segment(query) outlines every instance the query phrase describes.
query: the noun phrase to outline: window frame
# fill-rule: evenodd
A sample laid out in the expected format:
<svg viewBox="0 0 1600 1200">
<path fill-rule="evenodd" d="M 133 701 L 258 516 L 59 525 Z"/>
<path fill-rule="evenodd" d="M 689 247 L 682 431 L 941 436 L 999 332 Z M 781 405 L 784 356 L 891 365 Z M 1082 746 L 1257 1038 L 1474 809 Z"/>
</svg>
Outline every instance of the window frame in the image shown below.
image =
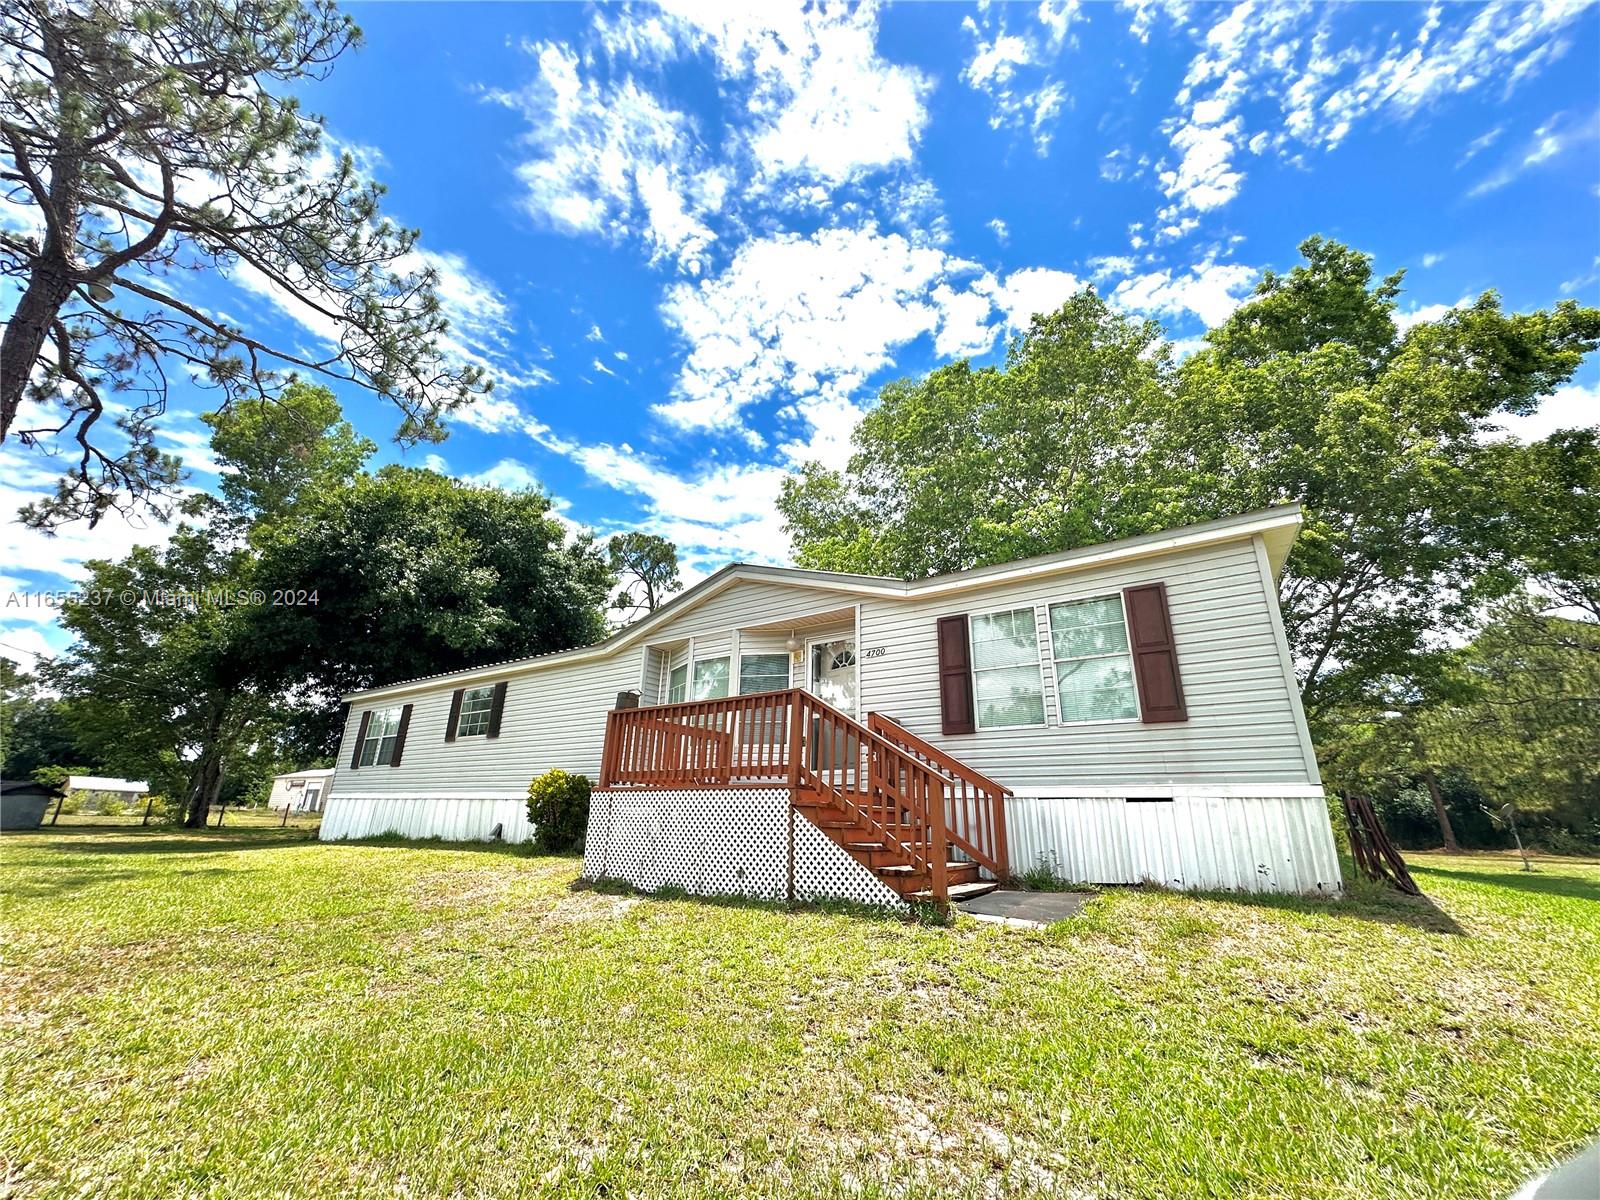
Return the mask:
<svg viewBox="0 0 1600 1200">
<path fill-rule="evenodd" d="M 1048 601 L 1044 604 L 1046 625 L 1050 632 L 1049 657 L 1053 692 L 1055 697 L 1056 713 L 1055 725 L 1059 727 L 1074 727 L 1134 724 L 1141 723 L 1142 704 L 1132 649 L 1132 644 L 1125 598 L 1121 590 L 1107 593 L 1101 592 Z M 1134 703 L 1134 714 L 1127 717 L 1100 717 L 1069 720 L 1063 716 L 1060 699 L 1060 678 L 1057 662 L 1074 662 L 1119 656 L 1126 657 L 1129 664 Z M 1054 607 L 1114 599 L 1122 620 L 1126 647 L 1122 652 L 1099 655 L 1091 655 L 1059 660 L 1055 657 L 1054 628 L 1050 610 Z"/>
<path fill-rule="evenodd" d="M 731 695 L 732 683 L 732 653 L 696 658 L 690 665 L 688 688 L 688 698 L 690 702 L 699 702 L 727 698 Z M 723 677 L 726 689 L 721 696 L 714 695 L 700 696 L 695 693 L 699 667 L 708 666 L 719 662 L 727 664 L 727 670 Z"/>
<path fill-rule="evenodd" d="M 1046 689 L 1039 640 L 1037 604 L 1021 604 L 967 613 L 969 666 L 973 699 L 973 717 L 974 733 L 1001 730 L 1046 728 L 1050 726 L 1049 713 L 1045 703 Z M 978 687 L 978 677 L 982 672 L 1000 670 L 1016 670 L 1025 665 L 1020 663 L 1009 666 L 981 668 L 977 665 L 977 646 L 975 632 L 978 621 L 1004 614 L 1008 615 L 1026 611 L 1030 617 L 1034 642 L 1033 665 L 1039 676 L 1040 720 L 1010 724 L 990 725 L 983 723 L 983 710 Z"/>
<path fill-rule="evenodd" d="M 488 684 L 469 687 L 462 689 L 462 698 L 454 732 L 456 738 L 475 737 L 487 737 L 493 714 L 495 684 Z M 469 714 L 467 707 L 469 702 L 475 702 L 472 695 L 477 692 L 483 693 L 487 700 L 481 710 L 482 728 L 469 731 L 463 728 L 463 723 L 469 716 L 476 718 L 481 714 L 477 709 Z"/>
<path fill-rule="evenodd" d="M 769 652 L 765 651 L 747 652 L 740 651 L 739 660 L 738 695 L 748 695 L 785 690 L 790 686 L 791 672 L 790 654 L 786 651 Z M 780 671 L 774 673 L 782 680 L 776 688 L 763 688 L 756 691 L 746 691 L 744 687 L 745 675 L 745 662 L 750 659 L 768 659 L 777 660 L 781 665 Z"/>
<path fill-rule="evenodd" d="M 357 769 L 378 766 L 390 766 L 393 762 L 393 746 L 397 742 L 404 709 L 403 704 L 368 710 L 367 732 L 362 741 L 357 758 Z M 388 722 L 388 714 L 392 714 L 393 725 L 386 733 L 377 731 L 380 720 Z M 386 739 L 390 745 L 389 757 L 385 760 L 379 757 Z M 369 746 L 373 747 L 373 754 L 369 761 L 367 750 Z"/>
<path fill-rule="evenodd" d="M 669 661 L 665 666 L 665 680 L 664 703 L 675 704 L 687 702 L 690 673 L 690 662 L 686 659 L 674 667 Z M 683 679 L 681 685 L 673 682 L 673 678 L 679 671 L 683 672 Z"/>
</svg>

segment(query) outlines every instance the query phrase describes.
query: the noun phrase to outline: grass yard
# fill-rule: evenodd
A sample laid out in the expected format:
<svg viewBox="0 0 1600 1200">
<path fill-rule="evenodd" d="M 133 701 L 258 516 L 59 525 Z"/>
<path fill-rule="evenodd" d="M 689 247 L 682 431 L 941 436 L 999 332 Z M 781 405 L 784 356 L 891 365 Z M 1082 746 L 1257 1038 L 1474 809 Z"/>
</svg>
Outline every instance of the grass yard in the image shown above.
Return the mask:
<svg viewBox="0 0 1600 1200">
<path fill-rule="evenodd" d="M 1034 934 L 973 923 L 935 929 L 856 915 L 573 891 L 577 860 L 433 845 L 324 845 L 262 826 L 196 833 L 78 826 L 2 838 L 0 876 L 5 898 L 0 1144 L 8 1196 L 649 1196 L 806 1195 L 1372 1198 L 1505 1197 L 1524 1177 L 1600 1133 L 1600 864 L 1543 862 L 1531 877 L 1504 858 L 1413 858 L 1432 905 L 1366 892 L 1346 902 L 1263 902 L 1124 891 L 1096 897 L 1080 918 Z"/>
</svg>

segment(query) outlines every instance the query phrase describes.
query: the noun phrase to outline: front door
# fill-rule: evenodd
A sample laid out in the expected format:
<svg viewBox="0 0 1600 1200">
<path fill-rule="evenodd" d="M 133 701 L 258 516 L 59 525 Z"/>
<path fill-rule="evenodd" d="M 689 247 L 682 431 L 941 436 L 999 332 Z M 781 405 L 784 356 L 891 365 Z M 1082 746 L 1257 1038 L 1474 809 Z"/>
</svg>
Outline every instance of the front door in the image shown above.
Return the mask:
<svg viewBox="0 0 1600 1200">
<path fill-rule="evenodd" d="M 809 690 L 826 703 L 851 717 L 855 718 L 858 683 L 856 643 L 854 638 L 811 642 L 809 646 Z"/>
</svg>

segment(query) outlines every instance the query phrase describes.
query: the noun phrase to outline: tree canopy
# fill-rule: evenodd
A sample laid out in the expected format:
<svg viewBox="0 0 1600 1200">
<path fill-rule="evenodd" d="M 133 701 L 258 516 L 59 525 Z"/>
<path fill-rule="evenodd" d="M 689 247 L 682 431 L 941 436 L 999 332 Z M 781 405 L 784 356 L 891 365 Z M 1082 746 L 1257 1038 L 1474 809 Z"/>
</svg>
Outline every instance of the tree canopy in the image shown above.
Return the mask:
<svg viewBox="0 0 1600 1200">
<path fill-rule="evenodd" d="M 7 198 L 35 216 L 31 231 L 0 230 L 0 269 L 20 294 L 0 344 L 0 435 L 51 453 L 67 451 L 68 468 L 52 498 L 23 510 L 26 520 L 47 527 L 139 503 L 159 505 L 179 481 L 179 464 L 156 448 L 153 435 L 165 411 L 171 371 L 219 392 L 219 412 L 246 401 L 269 404 L 295 371 L 343 380 L 384 396 L 400 409 L 399 440 L 439 440 L 442 416 L 487 388 L 480 368 L 452 363 L 440 344 L 446 330 L 431 268 L 416 249 L 417 235 L 380 215 L 381 187 L 365 177 L 350 154 L 327 144 L 319 117 L 303 112 L 293 93 L 302 82 L 323 77 L 360 36 L 329 0 L 151 0 L 131 8 L 97 0 L 22 0 L 0 13 L 0 133 L 7 153 L 0 170 Z M 193 270 L 217 271 L 289 299 L 333 332 L 335 346 L 321 354 L 275 343 L 191 302 L 179 281 Z"/>
<path fill-rule="evenodd" d="M 165 547 L 140 547 L 121 560 L 92 562 L 86 591 L 110 602 L 70 605 L 62 617 L 76 643 L 50 670 L 80 747 L 120 773 L 150 775 L 181 800 L 189 824 L 200 824 L 231 779 L 278 762 L 300 766 L 330 753 L 338 736 L 338 695 L 374 684 L 586 644 L 605 635 L 604 610 L 613 579 L 603 557 L 588 537 L 569 538 L 543 493 L 467 485 L 424 470 L 388 466 L 374 475 L 361 470 L 371 446 L 353 433 L 325 388 L 291 386 L 269 406 L 241 405 L 210 417 L 213 451 L 228 473 L 222 502 L 197 498 Z"/>
<path fill-rule="evenodd" d="M 1337 727 L 1400 711 L 1417 717 L 1462 702 L 1462 670 L 1454 649 L 1480 624 L 1485 605 L 1530 590 L 1600 618 L 1600 453 L 1594 429 L 1562 432 L 1530 444 L 1501 436 L 1504 418 L 1531 413 L 1600 343 L 1600 311 L 1567 300 L 1546 311 L 1507 313 L 1495 294 L 1402 331 L 1394 316 L 1403 275 L 1374 278 L 1369 256 L 1316 236 L 1300 245 L 1304 261 L 1285 274 L 1267 273 L 1252 298 L 1209 334 L 1202 349 L 1177 365 L 1158 327 L 1120 314 L 1088 289 L 1011 342 L 1003 368 L 976 368 L 963 360 L 887 386 L 854 435 L 854 454 L 842 472 L 812 464 L 785 486 L 779 505 L 803 566 L 915 577 L 1071 548 L 1295 500 L 1303 504 L 1306 522 L 1282 578 L 1281 601 L 1306 707 L 1320 741 L 1329 745 Z M 1406 734 L 1405 762 L 1429 769 L 1413 727 Z"/>
</svg>

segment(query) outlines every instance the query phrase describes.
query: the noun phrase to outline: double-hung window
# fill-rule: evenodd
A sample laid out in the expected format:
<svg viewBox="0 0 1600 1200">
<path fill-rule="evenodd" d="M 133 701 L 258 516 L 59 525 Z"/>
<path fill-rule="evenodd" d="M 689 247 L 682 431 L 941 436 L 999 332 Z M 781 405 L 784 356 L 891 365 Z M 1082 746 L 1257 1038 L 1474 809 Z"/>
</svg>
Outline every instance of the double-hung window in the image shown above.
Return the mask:
<svg viewBox="0 0 1600 1200">
<path fill-rule="evenodd" d="M 666 703 L 683 703 L 687 698 L 688 664 L 681 664 L 669 670 Z"/>
<path fill-rule="evenodd" d="M 456 737 L 484 735 L 488 732 L 493 704 L 494 685 L 464 689 L 456 729 Z"/>
<path fill-rule="evenodd" d="M 1120 595 L 1051 605 L 1049 614 L 1061 722 L 1130 719 L 1139 715 L 1125 615 Z"/>
<path fill-rule="evenodd" d="M 398 706 L 389 708 L 372 710 L 367 725 L 367 732 L 360 749 L 358 767 L 390 764 L 393 760 L 403 710 Z"/>
<path fill-rule="evenodd" d="M 977 728 L 983 729 L 1044 724 L 1043 689 L 1037 630 L 1032 606 L 971 617 L 972 674 Z"/>
<path fill-rule="evenodd" d="M 724 656 L 694 662 L 691 696 L 694 701 L 727 697 L 729 693 L 730 657 Z"/>
<path fill-rule="evenodd" d="M 789 686 L 789 656 L 785 653 L 767 654 L 741 654 L 740 665 L 739 694 L 743 695 L 783 690 Z"/>
</svg>

